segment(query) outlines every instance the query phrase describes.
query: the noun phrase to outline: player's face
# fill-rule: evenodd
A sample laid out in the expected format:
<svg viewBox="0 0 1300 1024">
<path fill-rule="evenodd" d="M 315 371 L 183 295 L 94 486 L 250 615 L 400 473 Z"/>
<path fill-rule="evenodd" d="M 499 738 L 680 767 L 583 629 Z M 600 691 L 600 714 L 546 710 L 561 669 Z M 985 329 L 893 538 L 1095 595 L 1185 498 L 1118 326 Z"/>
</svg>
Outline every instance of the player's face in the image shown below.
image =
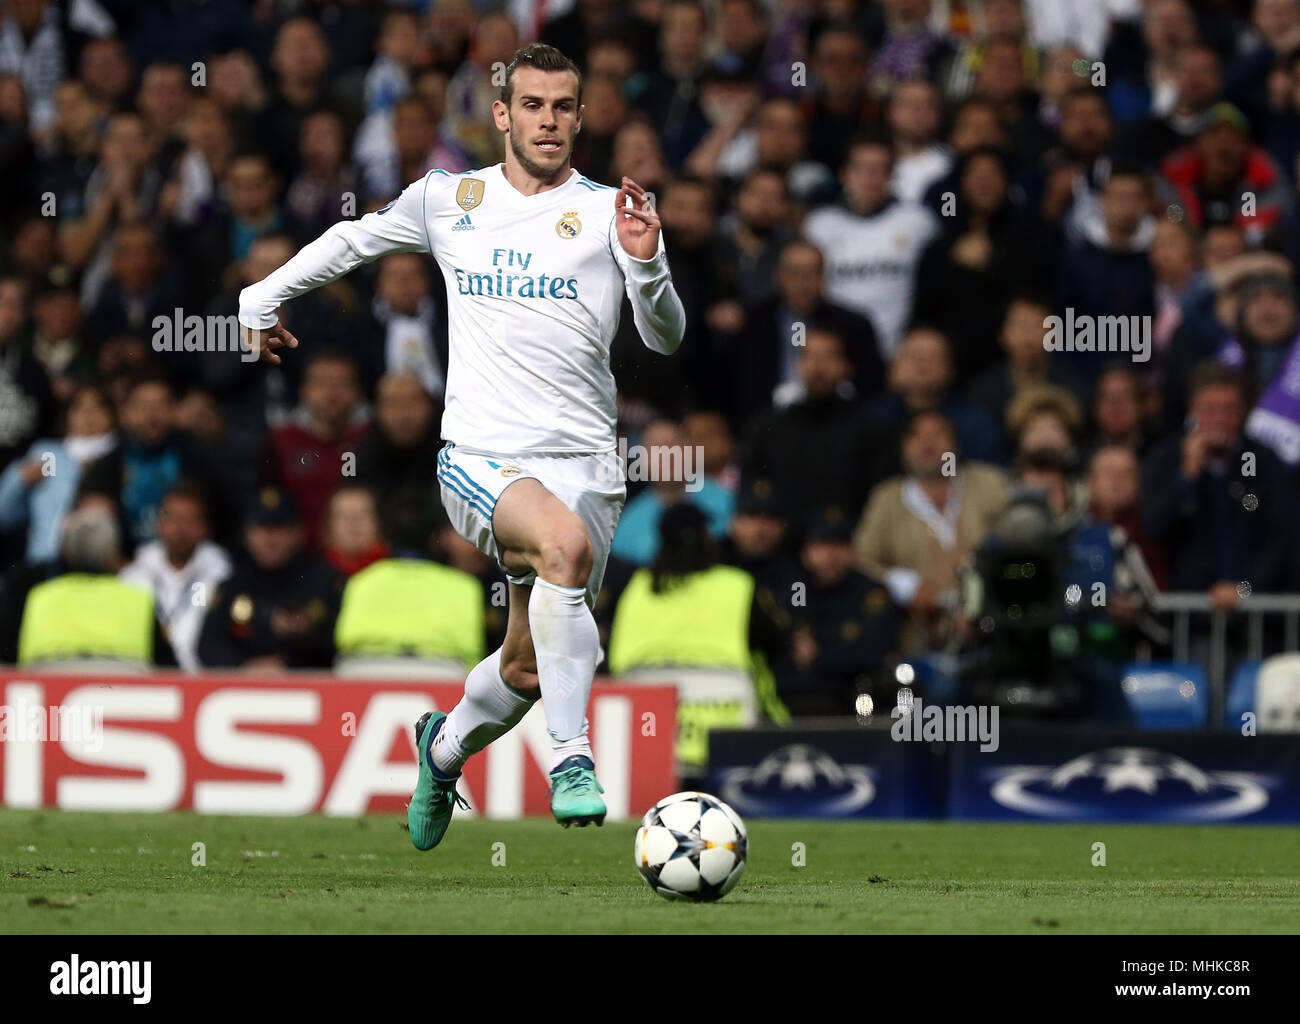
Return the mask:
<svg viewBox="0 0 1300 1024">
<path fill-rule="evenodd" d="M 510 108 L 500 101 L 493 104 L 497 129 L 506 133 L 511 154 L 529 176 L 551 182 L 568 171 L 574 142 L 582 124 L 582 110 L 578 101 L 578 81 L 570 71 L 547 72 L 532 68 L 519 68 L 513 76 L 513 92 Z"/>
</svg>

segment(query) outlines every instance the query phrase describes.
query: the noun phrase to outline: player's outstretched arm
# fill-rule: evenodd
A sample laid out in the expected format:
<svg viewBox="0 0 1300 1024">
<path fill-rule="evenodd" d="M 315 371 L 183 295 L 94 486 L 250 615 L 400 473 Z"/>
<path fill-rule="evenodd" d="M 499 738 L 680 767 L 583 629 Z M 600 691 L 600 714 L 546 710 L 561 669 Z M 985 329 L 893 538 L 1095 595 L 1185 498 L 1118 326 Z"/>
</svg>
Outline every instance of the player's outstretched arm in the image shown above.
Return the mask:
<svg viewBox="0 0 1300 1024">
<path fill-rule="evenodd" d="M 239 299 L 239 323 L 249 332 L 260 332 L 254 339 L 263 358 L 277 364 L 280 360 L 273 349 L 296 347 L 298 341 L 278 323 L 278 309 L 285 301 L 335 280 L 360 265 L 393 252 L 428 252 L 429 244 L 424 213 L 424 198 L 430 175 L 406 187 L 397 199 L 380 210 L 353 221 L 339 222 L 303 248 L 290 260 L 263 280 L 242 289 Z"/>
<path fill-rule="evenodd" d="M 616 195 L 614 225 L 617 235 L 616 254 L 623 272 L 636 326 L 645 345 L 653 351 L 670 355 L 677 350 L 683 338 L 686 320 L 684 308 L 672 285 L 667 259 L 662 242 L 660 220 L 644 189 L 625 176 Z"/>
</svg>

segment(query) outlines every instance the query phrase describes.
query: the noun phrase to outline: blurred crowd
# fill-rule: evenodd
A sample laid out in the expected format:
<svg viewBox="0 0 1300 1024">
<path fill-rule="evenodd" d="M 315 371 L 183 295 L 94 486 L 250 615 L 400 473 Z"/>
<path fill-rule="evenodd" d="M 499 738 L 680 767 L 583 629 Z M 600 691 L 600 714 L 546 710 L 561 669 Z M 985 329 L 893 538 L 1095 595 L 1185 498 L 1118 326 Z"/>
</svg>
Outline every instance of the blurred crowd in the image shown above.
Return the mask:
<svg viewBox="0 0 1300 1024">
<path fill-rule="evenodd" d="M 328 668 L 349 657 L 420 654 L 470 664 L 501 641 L 506 612 L 500 568 L 454 534 L 438 506 L 435 473 L 448 346 L 443 277 L 431 258 L 394 254 L 287 305 L 282 319 L 304 345 L 276 368 L 183 345 L 184 317 L 234 314 L 239 289 L 271 272 L 332 223 L 377 209 L 433 167 L 464 171 L 502 159 L 489 111 L 513 51 L 534 39 L 555 44 L 583 68 L 585 116 L 573 163 L 596 182 L 630 177 L 653 192 L 689 329 L 677 358 L 646 352 L 626 315 L 613 345 L 622 438 L 651 452 L 659 471 L 632 483 L 598 611 L 614 670 L 636 668 L 616 612 L 625 594 L 657 612 L 636 584 L 736 567 L 749 581 L 743 643 L 762 666 L 767 716 L 850 713 L 857 695 L 894 682 L 897 664 L 935 651 L 971 651 L 1032 624 L 1047 659 L 1087 658 L 1089 681 L 1168 637 L 1150 607 L 1157 590 L 1204 592 L 1216 608 L 1300 585 L 1295 493 L 1300 455 L 1300 332 L 1295 267 L 1300 128 L 1300 0 L 255 0 L 0 0 L 0 662 L 38 663 L 94 653 L 196 668 Z M 43 590 L 64 578 L 112 575 L 151 594 L 155 631 L 123 627 L 97 639 L 76 608 L 127 615 L 112 592 Z"/>
</svg>

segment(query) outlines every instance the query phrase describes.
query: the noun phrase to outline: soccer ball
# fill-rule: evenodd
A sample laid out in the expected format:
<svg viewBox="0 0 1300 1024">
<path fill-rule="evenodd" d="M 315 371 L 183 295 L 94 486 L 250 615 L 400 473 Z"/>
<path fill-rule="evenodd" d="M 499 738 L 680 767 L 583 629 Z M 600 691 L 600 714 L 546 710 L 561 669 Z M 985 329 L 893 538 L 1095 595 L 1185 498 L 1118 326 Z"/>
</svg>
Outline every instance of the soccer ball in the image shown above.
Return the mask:
<svg viewBox="0 0 1300 1024">
<path fill-rule="evenodd" d="M 661 800 L 647 812 L 637 832 L 635 844 L 635 863 L 642 876 L 655 892 L 668 899 L 681 899 L 704 902 L 720 899 L 736 885 L 745 868 L 747 851 L 747 831 L 742 819 L 730 806 L 710 794 L 689 791 L 674 794 Z"/>
</svg>

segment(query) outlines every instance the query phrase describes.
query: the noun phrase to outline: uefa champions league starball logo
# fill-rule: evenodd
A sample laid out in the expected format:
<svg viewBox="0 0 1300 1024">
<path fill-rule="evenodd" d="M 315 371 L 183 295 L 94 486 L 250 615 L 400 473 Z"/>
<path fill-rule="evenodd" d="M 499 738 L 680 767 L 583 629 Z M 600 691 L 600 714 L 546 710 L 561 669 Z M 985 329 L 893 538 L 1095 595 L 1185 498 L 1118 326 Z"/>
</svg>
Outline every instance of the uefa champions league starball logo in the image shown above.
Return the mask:
<svg viewBox="0 0 1300 1024">
<path fill-rule="evenodd" d="M 870 804 L 876 795 L 876 787 L 866 765 L 842 764 L 826 753 L 808 744 L 789 744 L 769 754 L 757 766 L 732 768 L 724 773 L 721 795 L 728 803 L 747 813 L 779 814 L 785 812 L 796 814 L 842 815 L 853 814 Z"/>
<path fill-rule="evenodd" d="M 989 792 L 993 800 L 1004 807 L 1038 817 L 1089 819 L 1124 817 L 1184 822 L 1228 820 L 1245 817 L 1267 806 L 1269 794 L 1258 776 L 1242 771 L 1204 771 L 1182 757 L 1145 747 L 1115 747 L 1085 754 L 1058 765 L 1011 766 L 994 769 L 996 779 Z"/>
</svg>

